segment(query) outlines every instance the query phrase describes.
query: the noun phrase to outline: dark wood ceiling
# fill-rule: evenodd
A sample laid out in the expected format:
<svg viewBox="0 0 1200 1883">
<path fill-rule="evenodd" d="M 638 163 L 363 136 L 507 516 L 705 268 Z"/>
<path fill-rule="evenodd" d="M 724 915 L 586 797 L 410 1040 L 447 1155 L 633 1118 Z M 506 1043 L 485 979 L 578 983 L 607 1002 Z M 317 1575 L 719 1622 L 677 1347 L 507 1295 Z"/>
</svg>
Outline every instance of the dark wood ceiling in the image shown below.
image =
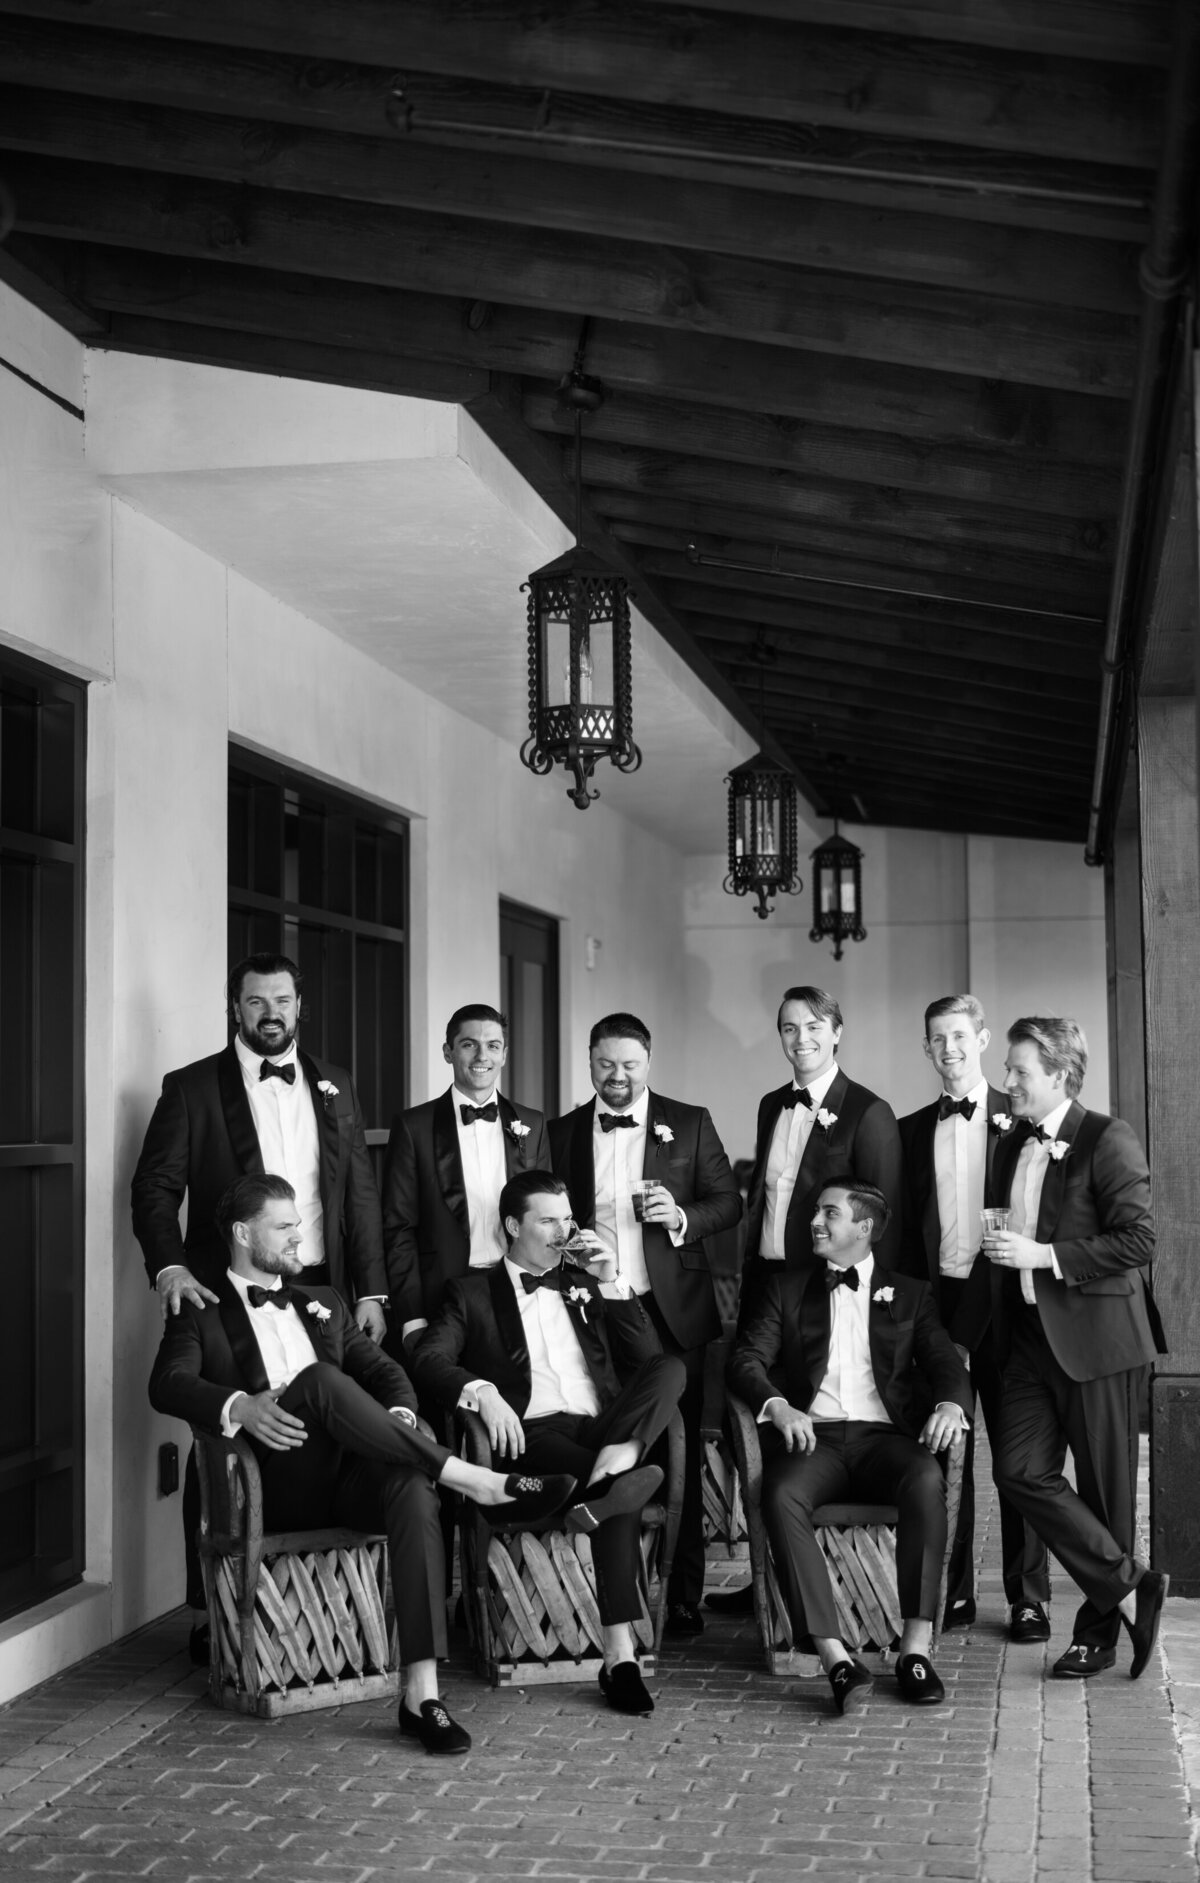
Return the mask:
<svg viewBox="0 0 1200 1883">
<path fill-rule="evenodd" d="M 351 0 L 0 0 L 0 171 L 17 215 L 0 273 L 92 344 L 460 401 L 563 515 L 571 516 L 571 424 L 554 396 L 586 329 L 585 365 L 610 391 L 582 446 L 588 538 L 628 571 L 644 613 L 744 717 L 761 717 L 820 807 L 884 823 L 1083 840 L 1087 823 L 1103 645 L 1138 328 L 1138 268 L 1162 138 L 1169 14 L 1152 0 Z"/>
</svg>

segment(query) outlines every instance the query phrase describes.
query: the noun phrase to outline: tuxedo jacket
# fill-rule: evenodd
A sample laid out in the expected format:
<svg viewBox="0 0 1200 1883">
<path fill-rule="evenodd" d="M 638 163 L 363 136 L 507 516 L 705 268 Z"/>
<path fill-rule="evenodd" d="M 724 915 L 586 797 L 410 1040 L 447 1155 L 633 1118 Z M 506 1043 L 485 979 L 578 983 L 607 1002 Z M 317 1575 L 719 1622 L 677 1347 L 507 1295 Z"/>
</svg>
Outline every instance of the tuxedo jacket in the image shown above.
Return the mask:
<svg viewBox="0 0 1200 1883">
<path fill-rule="evenodd" d="M 218 1435 L 222 1411 L 232 1392 L 256 1394 L 267 1390 L 269 1384 L 249 1315 L 226 1271 L 214 1283 L 219 1305 L 199 1310 L 185 1299 L 177 1316 L 168 1316 L 150 1378 L 148 1397 L 156 1410 Z M 385 1407 L 404 1406 L 416 1412 L 416 1398 L 408 1375 L 359 1329 L 333 1287 L 291 1285 L 302 1320 L 313 1341 L 315 1359 L 336 1365 Z M 328 1318 L 308 1311 L 311 1304 L 327 1311 Z"/>
<path fill-rule="evenodd" d="M 738 1223 L 743 1204 L 725 1152 L 707 1110 L 672 1100 L 650 1091 L 642 1175 L 664 1186 L 687 1217 L 687 1241 L 677 1248 L 662 1224 L 642 1224 L 643 1250 L 652 1293 L 671 1333 L 682 1349 L 692 1349 L 720 1336 L 721 1326 L 703 1239 Z M 574 1216 L 581 1227 L 594 1227 L 596 1190 L 593 1134 L 596 1099 L 551 1122 L 549 1130 L 553 1172 L 567 1183 Z"/>
<path fill-rule="evenodd" d="M 450 1411 L 457 1405 L 464 1387 L 481 1378 L 493 1384 L 520 1419 L 525 1415 L 533 1388 L 530 1360 L 515 1287 L 503 1262 L 496 1267 L 472 1272 L 450 1284 L 438 1314 L 421 1337 L 412 1358 L 414 1380 L 421 1395 Z M 641 1364 L 662 1352 L 660 1340 L 638 1299 L 605 1299 L 594 1279 L 582 1271 L 568 1270 L 568 1288 L 563 1298 L 602 1408 L 612 1403 L 626 1378 Z"/>
<path fill-rule="evenodd" d="M 941 1231 L 934 1160 L 934 1138 L 941 1095 L 932 1103 L 898 1120 L 903 1157 L 904 1201 L 900 1264 L 904 1272 L 929 1281 L 935 1301 L 941 1309 L 940 1245 Z M 954 1340 L 972 1351 L 978 1345 L 992 1319 L 990 1265 L 982 1257 L 973 1266 L 957 1312 L 948 1327 Z M 986 1099 L 986 1152 L 984 1198 L 989 1194 L 996 1152 L 1002 1137 L 992 1121 L 997 1114 L 1010 1115 L 1006 1093 L 988 1084 Z M 982 1222 L 973 1226 L 976 1250 L 982 1245 Z"/>
<path fill-rule="evenodd" d="M 1056 1135 L 1070 1146 L 1066 1156 L 1047 1164 L 1036 1226 L 1026 1225 L 1025 1233 L 1040 1243 L 1051 1243 L 1064 1278 L 1060 1282 L 1051 1269 L 1031 1270 L 1040 1322 L 1051 1350 L 1067 1376 L 1076 1381 L 1097 1379 L 1140 1366 L 1167 1350 L 1161 1320 L 1146 1283 L 1155 1244 L 1148 1166 L 1139 1141 L 1125 1121 L 1092 1111 L 1073 1100 Z M 992 1297 L 1001 1355 L 1008 1351 L 1014 1315 L 1022 1311 L 1016 1273 L 992 1268 Z M 1014 1126 L 996 1150 L 989 1203 L 1007 1207 L 1025 1133 Z"/>
<path fill-rule="evenodd" d="M 899 1264 L 902 1230 L 902 1153 L 897 1122 L 889 1105 L 866 1088 L 851 1080 L 839 1069 L 826 1095 L 823 1109 L 835 1115 L 835 1123 L 827 1130 L 813 1122 L 790 1201 L 785 1228 L 785 1264 L 788 1268 L 814 1262 L 811 1232 L 813 1213 L 821 1188 L 831 1179 L 849 1174 L 880 1189 L 893 1210 L 889 1228 L 874 1248 L 877 1265 L 891 1269 Z M 748 1196 L 747 1259 L 759 1255 L 765 1208 L 767 1163 L 775 1126 L 792 1085 L 791 1081 L 762 1098 L 758 1115 L 755 1164 Z"/>
<path fill-rule="evenodd" d="M 868 1316 L 868 1337 L 875 1384 L 894 1427 L 912 1438 L 918 1436 L 933 1405 L 952 1400 L 970 1417 L 974 1400 L 968 1374 L 938 1316 L 928 1282 L 884 1270 L 876 1260 Z M 779 1394 L 800 1411 L 808 1410 L 824 1378 L 829 1360 L 832 1309 L 823 1262 L 804 1269 L 786 1269 L 768 1276 L 736 1341 L 727 1370 L 727 1383 L 756 1416 L 768 1398 Z M 891 1290 L 891 1300 L 877 1299 L 881 1290 Z"/>
<path fill-rule="evenodd" d="M 470 1226 L 452 1089 L 394 1118 L 387 1149 L 383 1177 L 383 1228 L 388 1288 L 397 1328 L 414 1319 L 431 1319 L 441 1305 L 449 1283 L 469 1271 Z M 497 1094 L 508 1179 L 524 1169 L 549 1169 L 549 1149 L 543 1115 Z"/>
<path fill-rule="evenodd" d="M 133 1224 L 152 1286 L 157 1273 L 168 1264 L 183 1263 L 211 1289 L 228 1268 L 228 1253 L 213 1224 L 214 1210 L 224 1192 L 243 1175 L 264 1173 L 264 1165 L 240 1064 L 233 1043 L 221 1052 L 166 1075 L 132 1181 Z M 365 1141 L 361 1111 L 349 1074 L 342 1068 L 298 1052 L 316 1115 L 325 1258 L 332 1285 L 352 1297 L 387 1294 L 379 1202 Z M 180 1234 L 179 1213 L 186 1193 L 188 1209 L 187 1234 Z M 322 1079 L 337 1089 L 331 1096 L 317 1091 Z"/>
</svg>

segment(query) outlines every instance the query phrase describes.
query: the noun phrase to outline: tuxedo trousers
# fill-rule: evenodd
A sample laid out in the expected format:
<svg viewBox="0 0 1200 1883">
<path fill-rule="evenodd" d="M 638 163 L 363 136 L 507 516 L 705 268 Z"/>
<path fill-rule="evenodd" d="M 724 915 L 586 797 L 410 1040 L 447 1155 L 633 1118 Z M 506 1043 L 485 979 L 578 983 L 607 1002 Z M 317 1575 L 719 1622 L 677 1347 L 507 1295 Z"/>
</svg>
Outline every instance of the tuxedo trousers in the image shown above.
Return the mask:
<svg viewBox="0 0 1200 1883">
<path fill-rule="evenodd" d="M 387 1535 L 401 1661 L 405 1664 L 442 1657 L 447 1653 L 444 1554 L 435 1482 L 451 1453 L 392 1414 L 336 1365 L 320 1361 L 300 1372 L 277 1398 L 280 1407 L 303 1421 L 308 1433 L 303 1445 L 280 1453 L 252 1439 L 262 1475 L 265 1527 L 279 1531 L 311 1529 L 333 1524 L 383 1533 Z"/>
<path fill-rule="evenodd" d="M 838 1638 L 840 1626 L 829 1574 L 812 1522 L 814 1510 L 823 1504 L 850 1501 L 893 1505 L 897 1508 L 896 1559 L 899 1606 L 904 1620 L 936 1618 L 947 1533 L 944 1474 L 936 1454 L 892 1426 L 862 1421 L 816 1422 L 816 1448 L 813 1452 L 788 1451 L 783 1437 L 772 1424 L 760 1427 L 763 1462 L 762 1512 L 771 1542 L 776 1572 L 796 1637 Z"/>
<path fill-rule="evenodd" d="M 684 1389 L 686 1377 L 682 1363 L 675 1356 L 659 1355 L 644 1361 L 612 1400 L 595 1415 L 560 1412 L 522 1421 L 526 1444 L 520 1468 L 542 1474 L 569 1472 L 585 1487 L 593 1469 L 597 1453 L 606 1445 L 636 1441 L 643 1456 L 665 1430 Z M 642 1612 L 638 1588 L 641 1530 L 640 1512 L 605 1519 L 590 1536 L 600 1622 L 610 1625 L 636 1620 Z M 504 1461 L 493 1461 L 500 1470 Z"/>
<path fill-rule="evenodd" d="M 1006 1494 L 998 1494 L 1003 1585 L 1006 1601 L 1012 1606 L 1031 1602 L 1046 1603 L 1050 1596 L 1048 1551 L 1043 1541 Z M 975 1425 L 966 1434 L 959 1516 L 951 1557 L 947 1588 L 947 1605 L 974 1597 L 974 1534 L 976 1505 L 974 1475 Z M 990 1323 L 978 1330 L 968 1346 L 971 1380 L 995 1459 L 999 1441 L 1002 1374 Z M 944 1325 L 955 1339 L 955 1319 L 968 1281 L 943 1275 L 939 1285 L 939 1310 Z"/>
<path fill-rule="evenodd" d="M 1122 1626 L 1117 1604 L 1135 1588 L 1144 1570 L 1134 1562 L 1138 1437 L 1138 1399 L 1149 1368 L 1142 1366 L 1090 1381 L 1075 1382 L 1064 1372 L 1046 1340 L 1037 1308 L 1023 1305 L 1013 1311 L 1013 1343 L 1004 1368 L 1000 1442 L 994 1469 L 998 1488 L 1024 1515 L 1086 1595 L 1075 1617 L 1072 1641 L 1100 1648 L 1114 1648 Z M 1068 1447 L 1074 1461 L 1075 1489 L 1062 1474 Z"/>
<path fill-rule="evenodd" d="M 664 1352 L 679 1359 L 685 1371 L 685 1382 L 679 1404 L 685 1435 L 685 1462 L 683 1498 L 677 1547 L 668 1588 L 668 1603 L 699 1604 L 703 1593 L 705 1569 L 702 1474 L 703 1462 L 702 1420 L 707 1343 L 686 1349 L 677 1341 L 651 1292 L 639 1297 L 662 1343 Z"/>
</svg>

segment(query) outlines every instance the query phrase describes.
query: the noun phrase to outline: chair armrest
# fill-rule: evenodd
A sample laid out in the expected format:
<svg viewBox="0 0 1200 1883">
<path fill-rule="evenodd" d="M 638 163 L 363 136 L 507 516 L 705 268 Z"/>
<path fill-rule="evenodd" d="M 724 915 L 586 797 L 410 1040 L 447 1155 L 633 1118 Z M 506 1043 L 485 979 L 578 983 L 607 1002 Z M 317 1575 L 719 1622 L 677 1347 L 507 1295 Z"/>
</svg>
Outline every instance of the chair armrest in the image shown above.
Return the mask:
<svg viewBox="0 0 1200 1883">
<path fill-rule="evenodd" d="M 455 1436 L 464 1445 L 467 1461 L 490 1469 L 492 1464 L 491 1450 L 484 1424 L 478 1413 L 458 1406 L 453 1413 Z"/>
<path fill-rule="evenodd" d="M 727 1406 L 737 1468 L 742 1482 L 743 1502 L 749 1520 L 752 1509 L 756 1520 L 760 1520 L 762 1480 L 762 1458 L 758 1426 L 749 1408 L 733 1392 L 727 1392 Z"/>
<path fill-rule="evenodd" d="M 263 1530 L 263 1501 L 260 1468 L 252 1447 L 242 1432 L 228 1438 L 191 1426 L 201 1495 L 201 1534 L 210 1545 L 227 1548 L 252 1547 L 261 1542 Z M 239 1480 L 242 1494 L 238 1496 Z"/>
</svg>

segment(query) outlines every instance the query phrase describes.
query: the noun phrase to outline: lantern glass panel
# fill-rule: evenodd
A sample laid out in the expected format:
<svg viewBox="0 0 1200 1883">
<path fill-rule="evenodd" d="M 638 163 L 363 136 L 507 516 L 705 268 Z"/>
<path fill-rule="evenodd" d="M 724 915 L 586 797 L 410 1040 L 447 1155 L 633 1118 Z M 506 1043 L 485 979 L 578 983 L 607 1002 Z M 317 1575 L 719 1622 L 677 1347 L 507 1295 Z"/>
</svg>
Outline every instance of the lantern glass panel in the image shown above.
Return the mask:
<svg viewBox="0 0 1200 1883">
<path fill-rule="evenodd" d="M 545 703 L 552 707 L 570 704 L 571 694 L 570 637 L 570 617 L 565 605 L 560 609 L 547 606 L 542 613 Z"/>
<path fill-rule="evenodd" d="M 837 891 L 835 870 L 823 860 L 819 867 L 819 879 L 820 911 L 823 916 L 833 914 L 836 904 L 836 895 Z"/>
<path fill-rule="evenodd" d="M 840 908 L 843 915 L 853 916 L 856 912 L 856 897 L 855 874 L 853 864 L 848 862 L 842 865 L 840 888 Z"/>
</svg>

